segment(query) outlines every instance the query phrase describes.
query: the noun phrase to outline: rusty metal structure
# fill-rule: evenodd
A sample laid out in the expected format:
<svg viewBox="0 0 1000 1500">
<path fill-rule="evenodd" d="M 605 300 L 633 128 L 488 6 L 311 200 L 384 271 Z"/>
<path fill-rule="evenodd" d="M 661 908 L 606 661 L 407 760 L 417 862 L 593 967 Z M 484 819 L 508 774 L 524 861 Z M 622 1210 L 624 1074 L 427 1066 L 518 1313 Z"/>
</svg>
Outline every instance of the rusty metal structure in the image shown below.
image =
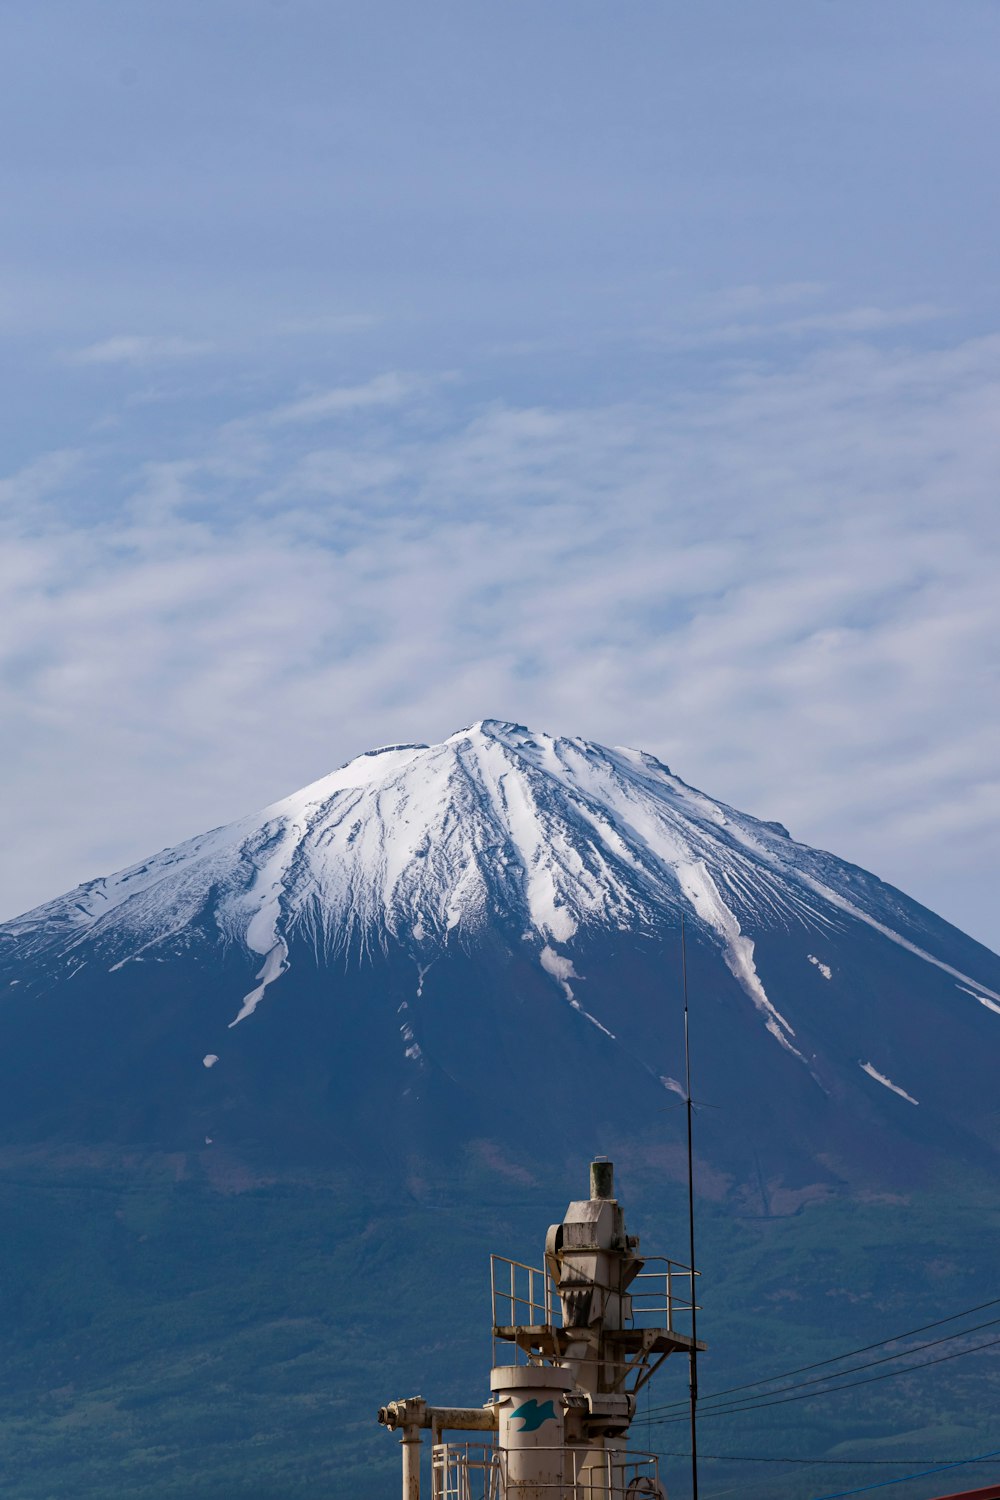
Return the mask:
<svg viewBox="0 0 1000 1500">
<path fill-rule="evenodd" d="M 489 1402 L 478 1408 L 435 1407 L 419 1396 L 391 1402 L 379 1410 L 378 1421 L 401 1435 L 403 1500 L 421 1500 L 423 1433 L 430 1432 L 430 1500 L 666 1500 L 655 1456 L 628 1448 L 629 1429 L 636 1412 L 636 1395 L 671 1353 L 703 1348 L 684 1327 L 692 1323 L 696 1307 L 692 1269 L 666 1258 L 640 1256 L 638 1238 L 627 1233 L 622 1208 L 615 1197 L 613 1164 L 601 1157 L 590 1165 L 590 1198 L 570 1203 L 563 1221 L 548 1229 L 542 1268 L 491 1255 L 493 1351 Z"/>
</svg>

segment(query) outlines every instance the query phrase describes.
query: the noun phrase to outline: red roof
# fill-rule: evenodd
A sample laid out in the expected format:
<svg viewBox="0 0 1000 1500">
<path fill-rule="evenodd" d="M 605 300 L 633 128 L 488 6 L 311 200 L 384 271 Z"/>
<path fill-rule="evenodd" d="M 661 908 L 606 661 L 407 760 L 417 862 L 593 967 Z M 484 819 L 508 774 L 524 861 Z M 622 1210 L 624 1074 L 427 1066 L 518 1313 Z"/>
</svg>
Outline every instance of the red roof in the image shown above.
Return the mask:
<svg viewBox="0 0 1000 1500">
<path fill-rule="evenodd" d="M 1000 1483 L 973 1490 L 943 1496 L 935 1497 L 935 1500 L 1000 1500 Z"/>
</svg>

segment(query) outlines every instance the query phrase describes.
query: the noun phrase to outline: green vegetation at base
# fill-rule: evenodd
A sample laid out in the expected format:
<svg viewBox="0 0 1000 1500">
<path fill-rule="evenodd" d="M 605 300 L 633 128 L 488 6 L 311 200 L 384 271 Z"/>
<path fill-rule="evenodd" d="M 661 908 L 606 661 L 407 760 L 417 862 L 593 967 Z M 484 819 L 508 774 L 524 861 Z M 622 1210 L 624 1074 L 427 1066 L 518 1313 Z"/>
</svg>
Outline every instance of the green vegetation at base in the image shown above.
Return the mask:
<svg viewBox="0 0 1000 1500">
<path fill-rule="evenodd" d="M 489 1359 L 488 1250 L 538 1263 L 544 1231 L 569 1197 L 563 1177 L 525 1189 L 477 1176 L 433 1190 L 416 1183 L 395 1202 L 343 1179 L 260 1182 L 222 1191 L 204 1179 L 171 1180 L 165 1167 L 7 1168 L 0 1183 L 0 1467 L 8 1500 L 315 1500 L 319 1495 L 385 1500 L 398 1494 L 398 1447 L 374 1422 L 381 1401 L 420 1391 L 434 1400 L 466 1404 L 486 1399 Z M 719 1207 L 701 1210 L 703 1333 L 711 1347 L 700 1367 L 704 1394 L 871 1342 L 996 1295 L 997 1206 L 972 1195 L 961 1202 L 931 1196 L 905 1204 L 829 1202 L 785 1218 L 736 1218 Z M 702 1442 L 706 1453 L 949 1458 L 980 1451 L 988 1415 L 1000 1406 L 998 1360 L 986 1354 L 834 1396 L 732 1416 L 703 1417 Z M 862 1478 L 861 1470 L 783 1471 L 727 1463 L 713 1490 L 737 1488 L 744 1500 L 802 1500 L 839 1486 L 820 1482 L 832 1474 Z M 683 1205 L 679 1194 L 657 1212 L 632 1188 L 647 1210 L 629 1214 L 647 1250 L 683 1256 Z M 643 1396 L 634 1445 L 675 1452 L 686 1450 L 686 1424 L 646 1425 Z M 686 1366 L 675 1360 L 655 1379 L 648 1399 L 653 1407 L 686 1399 Z M 672 1495 L 683 1496 L 687 1465 L 674 1458 L 665 1466 Z"/>
</svg>

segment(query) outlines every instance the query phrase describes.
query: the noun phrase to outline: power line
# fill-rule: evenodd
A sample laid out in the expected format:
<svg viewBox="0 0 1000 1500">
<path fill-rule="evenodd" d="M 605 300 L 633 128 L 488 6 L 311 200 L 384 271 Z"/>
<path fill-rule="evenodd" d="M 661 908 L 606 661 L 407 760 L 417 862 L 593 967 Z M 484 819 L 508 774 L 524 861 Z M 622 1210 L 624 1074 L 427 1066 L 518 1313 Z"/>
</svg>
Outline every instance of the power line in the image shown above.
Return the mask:
<svg viewBox="0 0 1000 1500">
<path fill-rule="evenodd" d="M 727 1410 L 752 1410 L 766 1398 L 783 1395 L 786 1390 L 795 1390 L 833 1380 L 839 1380 L 841 1376 L 867 1369 L 911 1355 L 995 1325 L 1000 1322 L 1000 1318 L 994 1318 L 956 1333 L 944 1336 L 883 1357 L 822 1376 L 816 1376 L 809 1380 L 772 1392 L 761 1392 L 759 1396 L 747 1398 L 738 1403 L 727 1403 Z"/>
<path fill-rule="evenodd" d="M 1000 1344 L 1000 1337 L 968 1349 L 956 1351 L 916 1365 L 836 1386 L 832 1386 L 824 1390 L 810 1391 L 797 1395 L 785 1395 L 773 1400 L 762 1400 L 755 1403 L 736 1406 L 711 1408 L 705 1416 L 743 1414 L 780 1404 L 787 1404 L 815 1397 L 835 1394 L 840 1391 L 897 1376 L 916 1373 L 928 1367 L 989 1348 Z M 651 1425 L 659 1425 L 675 1422 L 682 1419 L 676 1417 L 653 1418 Z"/>
<path fill-rule="evenodd" d="M 816 1500 L 844 1500 L 844 1496 L 850 1496 L 874 1489 L 903 1483 L 909 1480 L 980 1462 L 1000 1455 L 1000 1450 L 993 1451 L 976 1457 L 942 1465 L 911 1474 L 877 1482 L 873 1484 L 816 1498 Z"/>
<path fill-rule="evenodd" d="M 877 1459 L 873 1458 L 839 1459 L 804 1457 L 795 1458 L 730 1455 L 712 1455 L 700 1453 L 699 1457 L 712 1461 L 729 1461 L 745 1463 L 794 1464 L 811 1466 L 822 1465 L 851 1466 L 905 1466 L 915 1462 L 945 1465 L 945 1461 L 934 1459 L 909 1458 L 903 1459 Z M 690 1453 L 675 1453 L 658 1450 L 658 1456 L 666 1458 L 690 1458 Z M 976 1460 L 963 1460 L 962 1463 L 970 1463 Z"/>
<path fill-rule="evenodd" d="M 823 1367 L 913 1336 L 988 1308 L 1000 1304 L 1000 1297 L 932 1322 L 826 1359 L 771 1376 L 765 1377 L 701 1397 L 701 1401 L 710 1401 L 764 1384 L 769 1384 Z M 653 1411 L 664 1411 L 687 1403 L 674 1402 L 659 1406 Z"/>
<path fill-rule="evenodd" d="M 740 1406 L 711 1408 L 702 1415 L 706 1417 L 749 1413 L 771 1406 L 836 1394 L 847 1389 L 903 1375 L 916 1373 L 928 1367 L 989 1348 L 1000 1344 L 1000 1337 L 969 1349 L 959 1350 L 916 1365 L 883 1373 L 878 1375 L 821 1390 L 808 1391 L 797 1395 L 785 1395 L 773 1400 L 764 1400 Z M 683 1420 L 680 1416 L 653 1418 L 650 1425 L 664 1425 Z"/>
</svg>

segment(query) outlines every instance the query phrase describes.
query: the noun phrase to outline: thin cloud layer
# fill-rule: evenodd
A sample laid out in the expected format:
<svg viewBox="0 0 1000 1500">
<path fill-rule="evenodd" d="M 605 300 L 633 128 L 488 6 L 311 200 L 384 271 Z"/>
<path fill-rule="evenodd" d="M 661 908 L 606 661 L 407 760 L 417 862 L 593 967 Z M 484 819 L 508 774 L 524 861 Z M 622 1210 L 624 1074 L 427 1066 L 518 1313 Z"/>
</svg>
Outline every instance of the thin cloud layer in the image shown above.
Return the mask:
<svg viewBox="0 0 1000 1500">
<path fill-rule="evenodd" d="M 212 352 L 212 345 L 205 341 L 175 336 L 128 335 L 123 334 L 104 339 L 75 350 L 67 351 L 63 356 L 66 363 L 80 365 L 115 365 L 148 366 L 201 357 Z"/>
<path fill-rule="evenodd" d="M 995 491 L 1000 455 L 1000 338 L 980 338 L 932 349 L 840 342 L 797 359 L 723 366 L 701 386 L 642 388 L 602 402 L 515 403 L 430 377 L 387 373 L 246 409 L 207 429 L 190 424 L 176 455 L 134 465 L 123 485 L 128 433 L 62 456 L 43 455 L 5 483 L 4 719 L 20 728 L 7 766 L 6 847 L 19 850 L 1 899 L 7 915 L 159 846 L 272 800 L 370 745 L 402 738 L 432 739 L 483 715 L 513 716 L 556 731 L 655 750 L 689 781 L 870 867 L 993 944 L 1000 942 L 988 890 L 1000 840 Z"/>
<path fill-rule="evenodd" d="M 267 417 L 268 424 L 274 426 L 321 421 L 368 408 L 398 405 L 418 390 L 421 382 L 395 372 L 387 372 L 359 385 L 346 386 L 316 392 L 271 411 Z"/>
</svg>

